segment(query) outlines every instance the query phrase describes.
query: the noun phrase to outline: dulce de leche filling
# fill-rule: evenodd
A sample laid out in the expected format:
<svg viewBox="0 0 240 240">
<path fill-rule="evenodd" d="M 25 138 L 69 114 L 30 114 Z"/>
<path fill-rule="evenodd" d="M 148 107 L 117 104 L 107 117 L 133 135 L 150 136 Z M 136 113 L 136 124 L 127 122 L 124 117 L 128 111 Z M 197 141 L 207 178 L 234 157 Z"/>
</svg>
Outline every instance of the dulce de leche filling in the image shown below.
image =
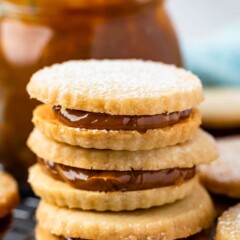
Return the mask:
<svg viewBox="0 0 240 240">
<path fill-rule="evenodd" d="M 150 189 L 169 186 L 174 185 L 179 185 L 188 180 L 194 177 L 195 173 L 195 168 L 177 168 L 167 169 L 156 171 L 143 171 L 139 170 L 123 171 L 116 171 L 94 170 L 82 169 L 74 167 L 71 167 L 38 158 L 38 162 L 39 162 L 44 172 L 52 177 L 57 180 L 63 181 L 67 183 L 74 188 L 91 191 L 109 192 L 120 191 L 133 191 Z"/>
<path fill-rule="evenodd" d="M 152 129 L 156 129 L 161 128 L 172 125 L 177 123 L 181 120 L 190 117 L 192 113 L 192 109 L 185 110 L 180 112 L 166 113 L 155 115 L 132 116 L 124 115 L 112 115 L 104 113 L 96 113 L 77 110 L 68 109 L 64 109 L 60 106 L 53 106 L 53 110 L 60 121 L 65 124 L 71 127 L 80 128 L 92 129 L 103 130 L 127 130 L 146 131 Z"/>
</svg>

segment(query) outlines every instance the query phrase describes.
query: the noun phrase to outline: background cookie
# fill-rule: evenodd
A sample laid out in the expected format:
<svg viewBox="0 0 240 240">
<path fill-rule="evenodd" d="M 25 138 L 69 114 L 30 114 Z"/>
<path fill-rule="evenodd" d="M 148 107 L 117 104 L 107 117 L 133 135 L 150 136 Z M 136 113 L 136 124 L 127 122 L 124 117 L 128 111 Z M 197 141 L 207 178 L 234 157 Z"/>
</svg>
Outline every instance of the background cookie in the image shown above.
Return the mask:
<svg viewBox="0 0 240 240">
<path fill-rule="evenodd" d="M 208 163 L 218 156 L 215 141 L 210 135 L 200 129 L 192 140 L 184 143 L 173 146 L 147 151 L 116 151 L 108 150 L 86 149 L 61 143 L 47 137 L 38 130 L 34 129 L 29 138 L 27 143 L 31 150 L 40 158 L 73 167 L 88 169 L 106 170 L 117 170 L 121 171 L 132 170 L 159 170 L 169 168 L 190 168 L 199 164 Z"/>
<path fill-rule="evenodd" d="M 200 175 L 201 180 L 206 187 L 211 191 L 215 193 L 223 194 L 229 196 L 229 197 L 240 198 L 240 163 L 239 159 L 240 153 L 240 136 L 236 137 L 232 137 L 219 139 L 217 141 L 220 157 L 216 160 L 212 162 L 208 165 L 203 165 L 199 167 Z"/>
<path fill-rule="evenodd" d="M 215 240 L 239 240 L 240 236 L 240 204 L 237 205 L 224 212 L 222 216 L 218 219 L 218 223 L 216 233 Z"/>
<path fill-rule="evenodd" d="M 216 128 L 229 128 L 240 127 L 240 107 L 239 109 L 240 101 L 240 89 L 233 88 L 235 89 L 221 88 L 215 88 L 211 89 L 205 89 L 205 101 L 200 105 L 203 115 L 203 126 L 215 129 Z"/>
<path fill-rule="evenodd" d="M 211 200 L 205 190 L 199 185 L 190 196 L 178 202 L 161 207 L 129 212 L 118 212 L 120 213 L 106 212 L 100 213 L 89 211 L 77 211 L 61 208 L 41 202 L 37 212 L 37 218 L 39 226 L 43 229 L 56 235 L 75 238 L 94 239 L 113 239 L 117 237 L 120 239 L 125 239 L 130 237 L 133 239 L 164 239 L 174 239 L 187 237 L 201 231 L 201 229 L 206 228 L 210 226 L 214 217 L 214 212 Z"/>
<path fill-rule="evenodd" d="M 66 183 L 56 180 L 44 173 L 37 164 L 30 169 L 29 181 L 36 195 L 37 195 L 44 199 L 45 201 L 62 207 L 77 208 L 88 210 L 106 211 L 108 210 L 113 211 L 132 210 L 140 208 L 147 208 L 155 206 L 158 206 L 176 201 L 177 199 L 181 199 L 189 195 L 198 184 L 198 180 L 196 176 L 189 180 L 179 185 L 176 185 L 151 189 L 135 191 L 127 191 L 123 192 L 121 191 L 107 192 L 91 191 L 75 189 Z"/>
<path fill-rule="evenodd" d="M 50 105 L 59 105 L 65 108 L 81 110 L 100 113 L 108 113 L 114 115 L 152 115 L 180 111 L 196 107 L 203 99 L 203 94 L 201 82 L 196 76 L 185 70 L 177 68 L 173 66 L 155 62 L 138 60 L 105 60 L 101 61 L 95 60 L 87 61 L 71 61 L 61 64 L 57 64 L 43 69 L 34 74 L 27 87 L 27 91 L 31 97 Z"/>
<path fill-rule="evenodd" d="M 18 188 L 16 181 L 8 174 L 3 172 L 0 172 L 0 218 L 2 218 L 9 214 L 12 210 L 12 209 L 16 207 L 19 201 Z"/>
</svg>

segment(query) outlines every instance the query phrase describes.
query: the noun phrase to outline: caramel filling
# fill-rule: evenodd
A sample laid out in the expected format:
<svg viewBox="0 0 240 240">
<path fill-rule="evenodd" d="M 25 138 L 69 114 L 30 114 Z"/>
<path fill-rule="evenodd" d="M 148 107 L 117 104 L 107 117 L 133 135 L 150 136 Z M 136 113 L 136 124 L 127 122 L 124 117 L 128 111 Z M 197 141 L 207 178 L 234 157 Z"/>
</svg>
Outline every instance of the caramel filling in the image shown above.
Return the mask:
<svg viewBox="0 0 240 240">
<path fill-rule="evenodd" d="M 65 124 L 71 127 L 80 128 L 90 129 L 107 130 L 127 130 L 146 131 L 152 129 L 156 129 L 161 128 L 172 125 L 177 123 L 181 120 L 190 117 L 192 113 L 192 109 L 185 110 L 180 112 L 166 113 L 155 115 L 132 116 L 122 115 L 113 115 L 102 113 L 96 113 L 77 110 L 68 109 L 64 109 L 60 106 L 53 106 L 53 110 L 60 121 Z"/>
<path fill-rule="evenodd" d="M 174 185 L 179 185 L 188 180 L 194 177 L 195 173 L 195 168 L 179 168 L 167 169 L 156 171 L 137 171 L 133 170 L 129 171 L 116 171 L 94 170 L 89 170 L 66 166 L 61 164 L 57 164 L 53 162 L 42 159 L 38 159 L 39 162 L 44 172 L 45 172 L 52 177 L 57 180 L 63 181 L 67 183 L 73 187 L 79 189 L 91 191 L 109 192 L 120 191 L 133 191 L 150 189 L 169 186 Z"/>
</svg>

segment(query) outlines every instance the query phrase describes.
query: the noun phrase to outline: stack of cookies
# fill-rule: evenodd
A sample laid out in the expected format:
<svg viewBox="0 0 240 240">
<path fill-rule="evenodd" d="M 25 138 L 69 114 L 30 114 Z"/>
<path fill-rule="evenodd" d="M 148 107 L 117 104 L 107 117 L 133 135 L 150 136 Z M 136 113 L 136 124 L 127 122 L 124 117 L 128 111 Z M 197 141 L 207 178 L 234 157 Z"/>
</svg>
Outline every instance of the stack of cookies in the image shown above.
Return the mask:
<svg viewBox="0 0 240 240">
<path fill-rule="evenodd" d="M 215 215 L 212 203 L 206 191 L 199 185 L 194 166 L 212 161 L 217 155 L 214 139 L 198 128 L 202 119 L 197 107 L 203 98 L 202 86 L 198 78 L 185 70 L 164 64 L 137 60 L 125 60 L 103 61 L 91 60 L 89 61 L 73 61 L 46 68 L 34 74 L 27 88 L 29 95 L 45 103 L 36 108 L 33 114 L 33 120 L 35 127 L 28 140 L 28 145 L 37 156 L 38 163 L 30 169 L 29 181 L 34 191 L 42 200 L 37 211 L 37 240 L 50 239 L 176 239 L 188 237 L 210 226 Z"/>
</svg>

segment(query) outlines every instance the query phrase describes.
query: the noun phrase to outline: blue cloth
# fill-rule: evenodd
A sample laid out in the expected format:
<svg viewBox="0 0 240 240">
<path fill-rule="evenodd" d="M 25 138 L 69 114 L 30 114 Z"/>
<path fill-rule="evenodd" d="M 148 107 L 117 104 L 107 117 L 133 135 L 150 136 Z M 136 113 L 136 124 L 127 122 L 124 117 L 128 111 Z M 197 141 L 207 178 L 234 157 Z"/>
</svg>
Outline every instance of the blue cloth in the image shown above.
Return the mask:
<svg viewBox="0 0 240 240">
<path fill-rule="evenodd" d="M 204 86 L 240 86 L 240 22 L 239 22 L 217 34 L 209 40 L 190 45 L 184 45 L 182 50 L 185 64 L 185 67 L 193 72 L 199 76 L 203 82 Z"/>
</svg>

